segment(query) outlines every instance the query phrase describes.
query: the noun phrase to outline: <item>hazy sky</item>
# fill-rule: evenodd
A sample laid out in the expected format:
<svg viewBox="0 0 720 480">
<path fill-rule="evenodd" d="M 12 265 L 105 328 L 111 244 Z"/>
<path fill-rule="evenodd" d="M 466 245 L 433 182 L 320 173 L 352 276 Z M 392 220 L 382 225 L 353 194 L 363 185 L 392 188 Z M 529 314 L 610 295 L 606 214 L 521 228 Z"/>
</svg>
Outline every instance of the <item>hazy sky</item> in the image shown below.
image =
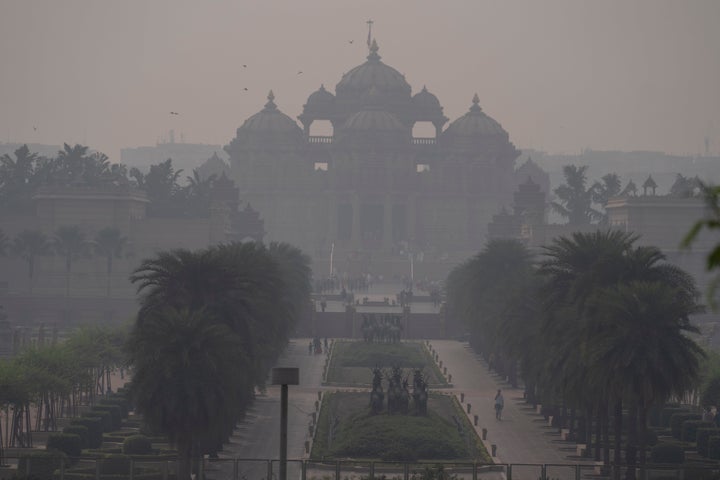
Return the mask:
<svg viewBox="0 0 720 480">
<path fill-rule="evenodd" d="M 405 74 L 415 93 L 425 86 L 438 97 L 451 121 L 466 112 L 476 91 L 485 112 L 501 123 L 519 148 L 533 147 L 553 152 L 576 152 L 584 148 L 661 150 L 676 153 L 704 152 L 704 137 L 709 136 L 711 152 L 720 153 L 720 1 L 714 0 L 508 0 L 421 1 L 385 0 L 230 0 L 182 1 L 176 0 L 70 1 L 0 0 L 0 142 L 84 143 L 119 160 L 120 147 L 153 145 L 172 128 L 188 142 L 227 144 L 243 121 L 263 107 L 268 90 L 273 88 L 279 108 L 295 119 L 307 98 L 322 82 L 332 92 L 343 73 L 366 60 L 367 19 L 371 18 L 383 61 Z"/>
</svg>

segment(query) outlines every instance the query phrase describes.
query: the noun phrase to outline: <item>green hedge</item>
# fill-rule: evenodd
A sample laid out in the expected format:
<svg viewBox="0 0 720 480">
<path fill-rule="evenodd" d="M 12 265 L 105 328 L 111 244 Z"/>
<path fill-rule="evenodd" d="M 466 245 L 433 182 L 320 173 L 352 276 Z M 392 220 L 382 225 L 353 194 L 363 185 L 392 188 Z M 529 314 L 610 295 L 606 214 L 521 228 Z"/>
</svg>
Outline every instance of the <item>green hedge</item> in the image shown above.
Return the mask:
<svg viewBox="0 0 720 480">
<path fill-rule="evenodd" d="M 674 413 L 670 419 L 670 426 L 672 433 L 673 437 L 679 440 L 681 439 L 682 429 L 682 425 L 684 421 L 691 420 L 701 420 L 701 415 L 692 413 Z"/>
<path fill-rule="evenodd" d="M 55 449 L 61 451 L 67 455 L 71 460 L 80 457 L 82 448 L 81 445 L 81 438 L 78 434 L 64 433 L 53 433 L 48 436 L 46 447 L 49 450 Z"/>
<path fill-rule="evenodd" d="M 652 448 L 650 452 L 650 461 L 654 464 L 682 464 L 685 460 L 685 453 L 683 448 L 678 445 L 672 444 L 666 444 L 660 443 Z"/>
<path fill-rule="evenodd" d="M 113 426 L 113 422 L 112 415 L 109 411 L 104 411 L 95 410 L 82 414 L 81 418 L 97 418 L 101 419 L 101 428 L 103 432 L 109 432 L 114 430 Z"/>
<path fill-rule="evenodd" d="M 67 467 L 69 464 L 68 458 L 63 452 L 55 450 L 35 450 L 31 452 L 24 452 L 20 453 L 18 464 L 18 476 L 22 477 L 26 476 L 29 478 L 48 479 L 52 479 L 54 471 L 59 469 L 63 466 Z"/>
<path fill-rule="evenodd" d="M 91 414 L 94 414 L 96 412 L 109 412 L 111 416 L 112 426 L 111 430 L 119 430 L 122 426 L 122 420 L 123 420 L 121 407 L 117 405 L 96 405 L 91 408 Z"/>
<path fill-rule="evenodd" d="M 152 453 L 152 442 L 146 435 L 133 435 L 125 439 L 123 443 L 123 453 L 130 455 L 146 455 Z"/>
<path fill-rule="evenodd" d="M 80 425 L 85 426 L 88 430 L 88 448 L 101 448 L 103 436 L 102 423 L 102 419 L 95 417 L 82 417 L 71 420 L 71 425 Z"/>
<path fill-rule="evenodd" d="M 120 454 L 109 454 L 111 455 L 106 455 L 102 458 L 98 460 L 100 463 L 100 473 L 104 475 L 129 475 L 131 470 L 131 459 L 129 456 Z"/>
<path fill-rule="evenodd" d="M 84 449 L 89 448 L 88 440 L 89 436 L 87 427 L 83 425 L 69 425 L 63 428 L 63 433 L 68 434 L 74 434 L 80 436 L 80 446 L 81 450 Z"/>
<path fill-rule="evenodd" d="M 681 440 L 687 442 L 695 442 L 697 437 L 697 432 L 699 428 L 712 428 L 714 423 L 700 420 L 687 420 L 683 422 L 682 427 Z"/>
<path fill-rule="evenodd" d="M 107 398 L 101 399 L 98 403 L 98 405 L 115 405 L 120 407 L 121 415 L 123 419 L 127 419 L 129 412 L 129 404 L 128 400 L 123 396 L 115 394 Z"/>
<path fill-rule="evenodd" d="M 712 435 L 708 438 L 707 453 L 708 458 L 716 460 L 720 460 L 720 436 Z"/>
<path fill-rule="evenodd" d="M 671 424 L 671 418 L 673 414 L 680 413 L 690 413 L 689 409 L 676 406 L 668 406 L 663 408 L 660 414 L 660 426 L 664 428 L 670 428 Z"/>
<path fill-rule="evenodd" d="M 708 456 L 708 439 L 712 436 L 716 436 L 720 435 L 720 431 L 714 426 L 708 427 L 702 427 L 697 429 L 696 437 L 697 451 L 700 455 Z"/>
</svg>

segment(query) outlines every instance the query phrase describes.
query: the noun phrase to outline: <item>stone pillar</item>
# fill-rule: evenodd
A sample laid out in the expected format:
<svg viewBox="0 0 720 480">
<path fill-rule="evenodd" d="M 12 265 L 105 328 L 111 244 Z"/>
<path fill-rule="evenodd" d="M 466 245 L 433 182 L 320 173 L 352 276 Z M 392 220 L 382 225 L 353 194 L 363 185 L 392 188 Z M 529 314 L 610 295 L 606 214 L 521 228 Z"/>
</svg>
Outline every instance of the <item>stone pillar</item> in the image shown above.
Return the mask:
<svg viewBox="0 0 720 480">
<path fill-rule="evenodd" d="M 361 226 L 360 221 L 360 200 L 358 196 L 354 194 L 352 203 L 353 209 L 352 216 L 352 243 L 354 247 L 359 249 L 361 246 L 361 235 L 360 230 Z"/>
<path fill-rule="evenodd" d="M 382 245 L 383 249 L 388 251 L 391 249 L 393 241 L 392 220 L 392 203 L 390 198 L 386 197 L 384 202 L 383 209 L 383 230 Z"/>
</svg>

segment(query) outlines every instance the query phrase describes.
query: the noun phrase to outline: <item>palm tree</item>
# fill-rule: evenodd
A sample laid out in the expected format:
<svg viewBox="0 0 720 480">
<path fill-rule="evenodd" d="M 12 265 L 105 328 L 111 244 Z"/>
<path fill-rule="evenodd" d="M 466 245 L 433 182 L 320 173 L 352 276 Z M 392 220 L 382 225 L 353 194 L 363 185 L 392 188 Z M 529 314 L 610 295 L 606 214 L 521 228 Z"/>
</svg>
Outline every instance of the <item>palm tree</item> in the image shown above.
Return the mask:
<svg viewBox="0 0 720 480">
<path fill-rule="evenodd" d="M 242 349 L 237 347 L 243 342 L 230 328 L 203 309 L 194 310 L 168 308 L 149 312 L 142 321 L 136 324 L 128 344 L 133 375 L 131 390 L 138 411 L 150 425 L 168 434 L 177 447 L 179 459 L 178 478 L 190 478 L 203 445 L 217 444 L 218 438 L 226 433 L 228 418 L 237 418 L 239 390 L 248 382 L 246 369 L 241 367 L 248 361 Z"/>
<path fill-rule="evenodd" d="M 8 153 L 0 157 L 0 197 L 7 208 L 14 210 L 28 208 L 32 193 L 32 181 L 38 156 L 36 153 L 31 153 L 26 144 L 14 151 L 15 160 Z"/>
<path fill-rule="evenodd" d="M 587 166 L 578 167 L 574 165 L 567 165 L 563 167 L 566 184 L 561 185 L 553 191 L 560 201 L 551 203 L 552 208 L 561 216 L 568 219 L 568 224 L 574 226 L 583 225 L 587 225 L 600 218 L 601 213 L 592 208 L 593 199 L 596 195 L 597 186 L 596 184 L 586 187 L 587 180 L 586 175 Z"/>
<path fill-rule="evenodd" d="M 9 244 L 8 239 L 4 232 L 0 229 L 0 256 L 4 256 L 7 254 L 8 246 Z"/>
<path fill-rule="evenodd" d="M 17 256 L 25 260 L 28 267 L 29 291 L 32 295 L 33 286 L 33 282 L 35 274 L 35 262 L 37 257 L 47 255 L 51 253 L 51 244 L 46 236 L 41 231 L 33 230 L 24 230 L 14 238 L 11 250 Z"/>
<path fill-rule="evenodd" d="M 106 258 L 106 271 L 107 275 L 106 296 L 110 296 L 112 272 L 113 268 L 113 259 L 121 257 L 124 248 L 127 242 L 127 238 L 121 234 L 120 230 L 114 227 L 106 227 L 98 231 L 94 239 L 94 246 L 96 253 Z"/>
<path fill-rule="evenodd" d="M 592 300 L 594 316 L 597 324 L 591 347 L 594 377 L 617 391 L 624 391 L 631 403 L 631 411 L 637 410 L 638 433 L 631 422 L 629 439 L 628 478 L 635 478 L 635 438 L 639 432 L 639 463 L 643 477 L 646 460 L 646 415 L 648 407 L 654 403 L 663 402 L 673 394 L 682 395 L 695 385 L 699 377 L 700 359 L 705 355 L 702 349 L 686 333 L 699 333 L 698 329 L 689 323 L 689 315 L 703 311 L 686 293 L 659 281 L 634 281 L 601 290 Z"/>
<path fill-rule="evenodd" d="M 619 175 L 611 173 L 603 176 L 600 182 L 596 182 L 594 186 L 595 190 L 593 198 L 594 202 L 600 205 L 605 209 L 608 202 L 611 198 L 621 193 L 621 181 Z M 608 221 L 607 213 L 603 211 L 599 222 L 604 225 L 607 225 Z"/>
<path fill-rule="evenodd" d="M 65 262 L 66 284 L 66 296 L 69 296 L 70 278 L 73 261 L 81 256 L 88 253 L 88 244 L 84 234 L 79 226 L 75 225 L 71 226 L 61 226 L 56 231 L 53 240 L 53 246 L 57 254 L 62 256 Z"/>
<path fill-rule="evenodd" d="M 65 142 L 63 149 L 59 151 L 57 159 L 60 165 L 62 176 L 62 181 L 67 185 L 73 185 L 77 183 L 81 180 L 87 157 L 88 147 L 77 144 L 72 147 Z"/>
</svg>

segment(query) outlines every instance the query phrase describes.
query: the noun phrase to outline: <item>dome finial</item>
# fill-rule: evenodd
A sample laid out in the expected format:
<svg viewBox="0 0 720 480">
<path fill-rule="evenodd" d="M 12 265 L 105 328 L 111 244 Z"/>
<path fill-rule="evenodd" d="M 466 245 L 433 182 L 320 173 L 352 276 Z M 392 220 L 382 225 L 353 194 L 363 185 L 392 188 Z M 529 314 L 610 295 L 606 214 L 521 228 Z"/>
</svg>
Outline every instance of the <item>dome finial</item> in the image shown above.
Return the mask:
<svg viewBox="0 0 720 480">
<path fill-rule="evenodd" d="M 267 96 L 267 98 L 268 102 L 264 106 L 266 110 L 275 110 L 277 107 L 274 101 L 275 96 L 272 90 L 270 90 Z"/>
<path fill-rule="evenodd" d="M 373 61 L 377 61 L 381 58 L 379 54 L 377 53 L 379 49 L 379 47 L 376 40 L 374 38 L 369 48 L 370 52 L 370 53 L 367 57 L 368 60 Z"/>
<path fill-rule="evenodd" d="M 470 111 L 473 112 L 479 112 L 483 109 L 479 106 L 479 97 L 476 92 L 472 99 L 472 103 L 474 104 L 470 107 Z"/>
</svg>

